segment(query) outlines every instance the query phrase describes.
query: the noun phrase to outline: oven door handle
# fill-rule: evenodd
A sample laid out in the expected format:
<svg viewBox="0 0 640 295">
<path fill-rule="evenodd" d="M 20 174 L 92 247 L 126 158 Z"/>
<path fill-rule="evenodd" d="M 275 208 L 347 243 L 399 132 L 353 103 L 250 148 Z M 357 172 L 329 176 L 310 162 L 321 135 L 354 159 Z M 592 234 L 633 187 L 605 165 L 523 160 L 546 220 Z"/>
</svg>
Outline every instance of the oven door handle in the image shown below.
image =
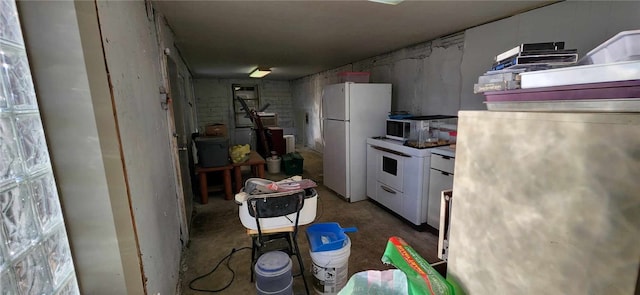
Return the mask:
<svg viewBox="0 0 640 295">
<path fill-rule="evenodd" d="M 406 157 L 410 158 L 411 156 L 400 152 L 384 148 L 376 146 L 372 146 L 372 148 L 385 152 L 387 152 L 396 155 L 404 157 Z"/>
<path fill-rule="evenodd" d="M 385 186 L 381 185 L 380 187 L 387 192 L 392 194 L 396 194 L 397 193 L 393 190 Z"/>
</svg>

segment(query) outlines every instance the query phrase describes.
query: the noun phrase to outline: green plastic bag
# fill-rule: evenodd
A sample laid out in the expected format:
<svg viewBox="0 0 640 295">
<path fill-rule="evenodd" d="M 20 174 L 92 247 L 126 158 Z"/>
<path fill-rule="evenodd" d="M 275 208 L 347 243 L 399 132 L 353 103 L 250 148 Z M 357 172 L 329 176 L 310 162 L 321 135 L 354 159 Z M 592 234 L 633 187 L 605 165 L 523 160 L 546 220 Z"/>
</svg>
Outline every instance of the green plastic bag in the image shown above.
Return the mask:
<svg viewBox="0 0 640 295">
<path fill-rule="evenodd" d="M 402 239 L 398 237 L 391 237 L 388 242 L 381 261 L 386 264 L 391 264 L 402 271 L 407 276 L 408 290 L 407 294 L 412 295 L 454 295 L 455 293 L 452 285 L 444 278 L 425 260 L 410 246 Z"/>
</svg>

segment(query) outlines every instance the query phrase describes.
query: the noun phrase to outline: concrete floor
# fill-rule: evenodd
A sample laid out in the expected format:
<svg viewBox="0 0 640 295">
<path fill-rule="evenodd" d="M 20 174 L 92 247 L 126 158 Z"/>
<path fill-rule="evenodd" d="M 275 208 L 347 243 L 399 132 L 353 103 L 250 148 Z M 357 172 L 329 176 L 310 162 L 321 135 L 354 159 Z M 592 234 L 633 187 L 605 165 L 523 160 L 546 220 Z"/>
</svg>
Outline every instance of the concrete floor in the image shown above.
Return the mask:
<svg viewBox="0 0 640 295">
<path fill-rule="evenodd" d="M 362 201 L 350 204 L 322 185 L 322 155 L 309 149 L 297 148 L 304 159 L 303 178 L 313 179 L 317 184 L 318 202 L 315 222 L 337 222 L 343 227 L 358 227 L 358 232 L 348 234 L 352 243 L 348 265 L 349 277 L 355 273 L 368 270 L 385 270 L 393 267 L 382 263 L 381 259 L 388 239 L 392 236 L 398 236 L 402 238 L 430 263 L 437 262 L 437 236 L 428 232 L 419 232 L 400 219 L 370 201 Z M 251 246 L 251 238 L 246 234 L 246 230 L 239 220 L 238 207 L 235 202 L 224 200 L 223 191 L 210 192 L 208 204 L 204 205 L 196 202 L 190 234 L 191 238 L 183 257 L 181 273 L 181 294 L 204 294 L 190 288 L 189 283 L 195 278 L 209 273 L 221 259 L 230 254 L 232 250 Z M 250 250 L 240 250 L 232 255 L 229 265 L 235 275 L 223 264 L 216 271 L 193 284 L 195 289 L 220 289 L 233 280 L 227 289 L 219 293 L 226 294 L 256 294 L 255 283 L 250 282 Z M 312 263 L 305 231 L 307 225 L 300 227 L 298 241 L 305 268 L 305 277 L 310 289 L 310 294 L 315 293 L 312 286 L 314 278 L 310 271 Z M 304 294 L 304 286 L 301 277 L 294 277 L 294 294 Z M 271 174 L 267 172 L 265 177 L 276 181 L 287 177 L 283 174 Z M 297 261 L 293 258 L 293 273 L 299 273 Z"/>
</svg>

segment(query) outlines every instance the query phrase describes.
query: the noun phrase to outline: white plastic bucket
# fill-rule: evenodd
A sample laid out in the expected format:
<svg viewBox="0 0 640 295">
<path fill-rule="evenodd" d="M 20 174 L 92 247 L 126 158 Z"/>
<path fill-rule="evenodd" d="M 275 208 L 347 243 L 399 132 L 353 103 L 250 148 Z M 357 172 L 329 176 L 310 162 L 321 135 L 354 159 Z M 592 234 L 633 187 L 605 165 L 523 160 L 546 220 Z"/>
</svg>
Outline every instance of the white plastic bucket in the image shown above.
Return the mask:
<svg viewBox="0 0 640 295">
<path fill-rule="evenodd" d="M 348 262 L 350 254 L 350 240 L 347 236 L 347 241 L 346 245 L 339 249 L 330 251 L 314 252 L 309 251 L 312 259 L 312 271 L 314 278 L 313 287 L 317 294 L 337 294 L 346 284 L 348 280 Z"/>
<path fill-rule="evenodd" d="M 285 153 L 293 153 L 295 150 L 295 139 L 294 135 L 284 135 L 283 137 L 285 141 L 285 145 L 286 151 Z"/>
<path fill-rule="evenodd" d="M 267 163 L 267 168 L 269 173 L 275 174 L 280 173 L 281 158 L 279 157 L 270 157 L 266 159 Z"/>
</svg>

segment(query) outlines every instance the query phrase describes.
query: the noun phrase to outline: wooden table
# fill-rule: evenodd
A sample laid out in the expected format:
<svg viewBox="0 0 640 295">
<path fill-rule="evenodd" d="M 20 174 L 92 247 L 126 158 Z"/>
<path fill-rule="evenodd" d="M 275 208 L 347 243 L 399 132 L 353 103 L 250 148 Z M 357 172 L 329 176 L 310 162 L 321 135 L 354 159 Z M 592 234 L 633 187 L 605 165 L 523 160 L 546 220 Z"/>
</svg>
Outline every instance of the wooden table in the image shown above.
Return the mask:
<svg viewBox="0 0 640 295">
<path fill-rule="evenodd" d="M 224 177 L 225 200 L 231 200 L 232 198 L 231 170 L 235 167 L 229 163 L 229 165 L 217 167 L 201 167 L 198 165 L 196 165 L 196 172 L 199 176 L 200 181 L 201 201 L 202 204 L 208 204 L 208 193 L 207 174 L 208 172 L 223 171 Z"/>
<path fill-rule="evenodd" d="M 257 153 L 257 152 L 252 150 L 249 155 L 249 159 L 246 161 L 232 164 L 234 170 L 235 180 L 235 192 L 240 192 L 243 186 L 241 168 L 243 166 L 251 166 L 252 174 L 256 177 L 260 178 L 264 178 L 264 168 L 265 162 L 264 158 Z"/>
</svg>

